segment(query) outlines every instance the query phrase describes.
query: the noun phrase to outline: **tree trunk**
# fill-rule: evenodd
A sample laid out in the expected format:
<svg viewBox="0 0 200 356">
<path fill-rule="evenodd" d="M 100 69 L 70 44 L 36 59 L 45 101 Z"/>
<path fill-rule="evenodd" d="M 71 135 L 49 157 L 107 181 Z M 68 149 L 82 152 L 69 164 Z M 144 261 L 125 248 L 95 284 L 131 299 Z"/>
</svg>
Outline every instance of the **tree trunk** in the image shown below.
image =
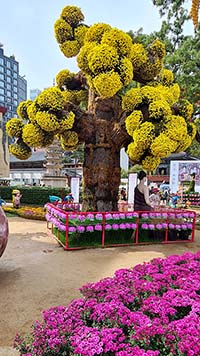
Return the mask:
<svg viewBox="0 0 200 356">
<path fill-rule="evenodd" d="M 118 194 L 120 179 L 120 154 L 121 144 L 117 141 L 116 128 L 119 123 L 121 112 L 121 107 L 120 98 L 116 96 L 112 98 L 106 99 L 95 97 L 94 93 L 90 93 L 88 111 L 93 117 L 93 126 L 85 139 L 84 161 L 83 168 L 83 211 L 113 211 L 117 210 Z"/>
</svg>

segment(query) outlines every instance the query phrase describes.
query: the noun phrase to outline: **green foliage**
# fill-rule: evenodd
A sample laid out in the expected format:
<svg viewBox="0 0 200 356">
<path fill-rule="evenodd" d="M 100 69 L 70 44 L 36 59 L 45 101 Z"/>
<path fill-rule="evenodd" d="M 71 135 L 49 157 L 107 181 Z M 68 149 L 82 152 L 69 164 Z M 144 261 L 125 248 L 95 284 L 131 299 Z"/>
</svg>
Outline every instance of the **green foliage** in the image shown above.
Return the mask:
<svg viewBox="0 0 200 356">
<path fill-rule="evenodd" d="M 69 189 L 59 188 L 38 187 L 8 187 L 4 186 L 0 187 L 0 194 L 3 200 L 10 201 L 12 200 L 12 190 L 15 189 L 19 189 L 22 195 L 21 201 L 22 205 L 25 204 L 31 204 L 43 206 L 44 205 L 49 201 L 49 195 L 53 195 L 58 196 L 62 198 L 64 198 L 65 195 L 69 193 Z"/>
<path fill-rule="evenodd" d="M 128 176 L 128 172 L 124 169 L 122 167 L 121 172 L 121 178 L 127 178 Z"/>
</svg>

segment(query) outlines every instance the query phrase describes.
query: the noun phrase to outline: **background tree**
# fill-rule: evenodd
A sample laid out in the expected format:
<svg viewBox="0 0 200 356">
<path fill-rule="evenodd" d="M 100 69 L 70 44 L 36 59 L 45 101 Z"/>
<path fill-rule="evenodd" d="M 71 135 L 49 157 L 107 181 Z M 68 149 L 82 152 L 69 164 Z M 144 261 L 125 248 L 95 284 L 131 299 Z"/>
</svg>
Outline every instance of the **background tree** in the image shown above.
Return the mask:
<svg viewBox="0 0 200 356">
<path fill-rule="evenodd" d="M 130 158 L 134 163 L 141 164 L 144 169 L 152 171 L 158 166 L 161 158 L 167 156 L 173 152 L 179 152 L 186 149 L 191 143 L 196 134 L 196 126 L 189 122 L 193 111 L 191 103 L 183 100 L 179 101 L 180 93 L 179 85 L 173 82 L 173 72 L 162 68 L 165 56 L 165 45 L 157 39 L 146 47 L 139 43 L 133 43 L 131 37 L 127 34 L 106 24 L 95 24 L 89 28 L 83 23 L 84 17 L 80 9 L 73 6 L 66 6 L 61 13 L 61 17 L 55 22 L 55 35 L 61 50 L 67 58 L 76 56 L 80 72 L 75 74 L 65 70 L 59 72 L 56 79 L 57 87 L 50 88 L 43 91 L 33 102 L 29 101 L 21 103 L 18 108 L 19 119 L 11 119 L 7 124 L 7 134 L 16 137 L 16 142 L 10 146 L 10 152 L 21 159 L 27 159 L 31 154 L 31 147 L 44 147 L 49 145 L 55 137 L 60 139 L 62 145 L 65 150 L 74 150 L 80 142 L 84 144 L 83 183 L 83 210 L 91 209 L 99 211 L 117 210 L 118 191 L 120 180 L 120 148 L 125 147 Z"/>
</svg>

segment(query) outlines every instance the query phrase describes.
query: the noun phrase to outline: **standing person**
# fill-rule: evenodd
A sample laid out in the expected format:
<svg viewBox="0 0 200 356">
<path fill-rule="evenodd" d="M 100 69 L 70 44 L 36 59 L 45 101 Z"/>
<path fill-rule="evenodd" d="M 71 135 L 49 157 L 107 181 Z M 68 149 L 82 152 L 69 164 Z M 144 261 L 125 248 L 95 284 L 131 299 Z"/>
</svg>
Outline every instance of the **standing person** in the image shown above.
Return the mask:
<svg viewBox="0 0 200 356">
<path fill-rule="evenodd" d="M 14 198 L 14 206 L 17 210 L 20 206 L 20 202 L 22 195 L 19 193 L 17 193 Z"/>
<path fill-rule="evenodd" d="M 127 201 L 125 200 L 127 200 L 126 197 L 126 189 L 124 188 L 122 188 L 120 193 L 121 195 L 121 200 Z"/>
<path fill-rule="evenodd" d="M 149 198 L 149 192 L 148 188 L 145 184 L 147 181 L 147 176 L 145 172 L 144 171 L 140 171 L 138 174 L 139 183 L 136 187 L 134 193 L 135 191 L 134 198 L 134 210 L 137 211 L 150 211 L 151 209 L 151 204 Z"/>
</svg>

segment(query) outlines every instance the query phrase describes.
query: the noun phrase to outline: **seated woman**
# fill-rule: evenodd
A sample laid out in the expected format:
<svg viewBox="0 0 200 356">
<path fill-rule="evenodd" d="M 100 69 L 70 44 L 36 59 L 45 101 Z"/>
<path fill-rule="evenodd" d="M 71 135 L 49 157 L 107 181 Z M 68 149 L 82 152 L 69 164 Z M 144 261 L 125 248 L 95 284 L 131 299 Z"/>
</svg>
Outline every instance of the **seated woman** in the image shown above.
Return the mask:
<svg viewBox="0 0 200 356">
<path fill-rule="evenodd" d="M 149 193 L 148 188 L 145 184 L 147 180 L 147 176 L 145 172 L 144 171 L 140 171 L 138 174 L 139 183 L 136 187 L 134 193 L 134 210 L 137 211 L 150 211 L 151 209 L 151 204 L 149 198 Z"/>
</svg>

